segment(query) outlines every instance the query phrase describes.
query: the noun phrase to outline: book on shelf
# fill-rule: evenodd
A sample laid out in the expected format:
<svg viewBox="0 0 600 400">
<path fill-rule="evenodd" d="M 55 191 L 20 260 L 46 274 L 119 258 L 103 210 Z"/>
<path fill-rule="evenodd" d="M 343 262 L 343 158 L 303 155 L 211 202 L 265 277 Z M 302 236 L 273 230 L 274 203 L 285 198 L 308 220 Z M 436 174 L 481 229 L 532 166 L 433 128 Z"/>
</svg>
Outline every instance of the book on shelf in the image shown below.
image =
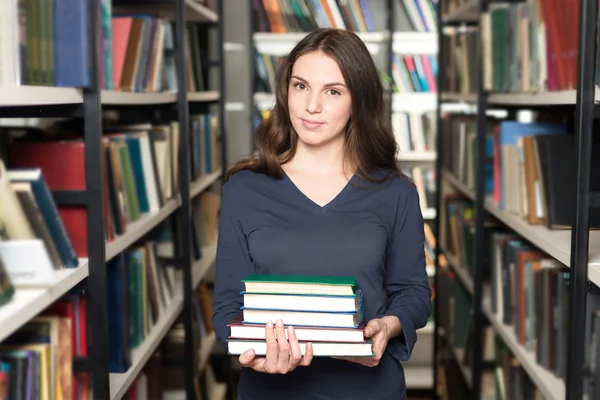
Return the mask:
<svg viewBox="0 0 600 400">
<path fill-rule="evenodd" d="M 88 86 L 91 81 L 88 33 L 91 25 L 88 16 L 88 8 L 97 2 L 90 0 L 55 0 L 38 4 L 35 0 L 7 0 L 0 13 L 0 18 L 11 22 L 3 25 L 0 34 L 7 39 L 0 43 L 0 50 L 4 56 L 0 70 L 0 85 L 19 85 L 79 88 Z M 148 93 L 173 92 L 177 91 L 177 80 L 175 64 L 175 41 L 174 22 L 149 12 L 131 13 L 121 11 L 122 1 L 100 0 L 98 9 L 99 25 L 97 50 L 98 54 L 99 85 L 101 90 L 125 92 Z M 207 75 L 205 47 L 197 23 L 186 27 L 188 35 L 185 45 L 187 90 L 191 92 L 206 90 Z"/>
<path fill-rule="evenodd" d="M 293 4 L 296 2 L 289 0 L 262 0 L 253 2 L 253 11 L 257 19 L 258 31 L 279 33 L 294 32 L 307 32 L 319 28 L 340 28 L 360 32 L 372 32 L 376 30 L 368 2 L 363 0 L 341 1 L 330 0 L 308 1 L 301 4 Z"/>
<path fill-rule="evenodd" d="M 372 356 L 372 341 L 364 338 L 364 305 L 361 290 L 356 288 L 355 278 L 350 276 L 314 276 L 254 274 L 242 280 L 245 285 L 245 291 L 241 293 L 244 298 L 244 303 L 239 314 L 229 323 L 230 335 L 227 340 L 228 352 L 232 354 L 240 354 L 251 348 L 259 355 L 266 353 L 266 326 L 269 321 L 282 320 L 287 338 L 287 326 L 293 326 L 303 355 L 308 342 L 313 343 L 313 356 Z"/>
<path fill-rule="evenodd" d="M 501 120 L 489 117 L 486 121 L 485 146 L 485 194 L 488 200 L 487 205 L 491 205 L 510 216 L 517 216 L 531 225 L 541 225 L 549 229 L 570 229 L 572 222 L 573 206 L 573 198 L 562 194 L 572 192 L 575 161 L 575 136 L 567 123 L 558 117 L 541 113 L 536 120 L 529 122 L 522 122 L 510 120 Z M 471 190 L 475 190 L 477 159 L 477 140 L 474 116 L 452 116 L 443 119 L 444 131 L 444 169 Z M 592 157 L 590 185 L 592 191 L 600 190 L 600 159 Z M 590 228 L 600 228 L 600 210 L 590 209 Z M 600 148 L 599 139 L 594 135 L 592 139 L 592 151 Z"/>
<path fill-rule="evenodd" d="M 75 291 L 64 296 L 4 339 L 0 345 L 0 372 L 4 372 L 7 385 L 4 387 L 9 398 L 76 399 L 86 399 L 89 389 L 87 373 L 75 373 L 73 369 L 73 357 L 87 355 L 86 301 L 85 297 Z"/>
</svg>

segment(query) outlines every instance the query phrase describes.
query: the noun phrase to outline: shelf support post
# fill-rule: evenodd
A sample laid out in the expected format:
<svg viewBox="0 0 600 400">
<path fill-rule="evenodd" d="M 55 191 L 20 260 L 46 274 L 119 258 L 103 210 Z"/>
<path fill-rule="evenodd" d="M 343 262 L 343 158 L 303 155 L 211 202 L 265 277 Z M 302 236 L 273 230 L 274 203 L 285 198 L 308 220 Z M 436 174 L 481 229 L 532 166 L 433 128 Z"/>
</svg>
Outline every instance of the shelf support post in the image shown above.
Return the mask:
<svg viewBox="0 0 600 400">
<path fill-rule="evenodd" d="M 473 341 L 471 371 L 472 375 L 472 399 L 481 399 L 481 385 L 483 365 L 483 335 L 485 320 L 482 312 L 483 288 L 483 265 L 485 258 L 485 244 L 483 231 L 485 216 L 485 187 L 486 159 L 485 155 L 486 149 L 487 119 L 486 115 L 487 107 L 487 99 L 483 84 L 482 42 L 481 31 L 479 28 L 476 35 L 476 66 L 475 85 L 477 89 L 477 114 L 476 118 L 477 128 L 477 175 L 475 197 L 475 244 L 474 265 L 472 314 L 473 322 Z M 488 11 L 488 0 L 479 0 L 479 16 Z"/>
<path fill-rule="evenodd" d="M 98 53 L 99 5 L 97 1 L 87 1 L 87 16 L 90 28 L 88 37 L 89 61 L 89 86 L 83 89 L 83 109 L 85 156 L 86 196 L 89 273 L 85 286 L 86 290 L 88 323 L 88 353 L 90 362 L 93 397 L 97 399 L 110 399 L 109 366 L 109 357 L 107 301 L 107 277 L 105 261 L 105 246 L 103 200 L 103 179 L 104 169 L 102 145 L 101 95 L 99 73 L 100 58 Z"/>
<path fill-rule="evenodd" d="M 194 337 L 192 301 L 191 246 L 191 211 L 190 188 L 189 137 L 189 108 L 187 94 L 187 86 L 185 52 L 186 35 L 185 0 L 176 0 L 175 5 L 176 19 L 175 23 L 176 39 L 176 51 L 175 55 L 177 76 L 177 100 L 179 140 L 179 194 L 180 198 L 179 223 L 176 229 L 180 229 L 177 247 L 178 257 L 181 263 L 180 267 L 183 273 L 183 319 L 185 340 L 184 349 L 184 375 L 186 398 L 191 399 L 196 398 L 194 384 L 197 374 L 197 354 Z"/>
<path fill-rule="evenodd" d="M 597 19 L 598 7 L 595 0 L 580 0 L 580 10 L 577 91 L 575 118 L 575 157 L 577 161 L 574 179 L 575 183 L 574 198 L 575 210 L 572 223 L 571 250 L 571 302 L 568 350 L 568 365 L 566 387 L 568 400 L 578 400 L 582 398 L 585 355 L 585 341 L 581 339 L 586 329 L 586 308 L 588 281 L 589 211 L 591 204 L 590 190 L 592 130 L 594 111 Z"/>
<path fill-rule="evenodd" d="M 443 48 L 443 29 L 444 25 L 440 6 L 436 15 L 437 22 L 438 46 L 437 62 L 438 66 L 437 82 L 438 94 L 436 98 L 437 105 L 436 110 L 436 123 L 437 131 L 436 142 L 437 156 L 435 164 L 436 177 L 435 190 L 435 205 L 436 215 L 434 223 L 435 246 L 434 250 L 435 258 L 435 263 L 434 286 L 436 294 L 434 298 L 434 329 L 433 352 L 433 385 L 432 390 L 437 400 L 439 395 L 437 391 L 438 385 L 438 377 L 439 369 L 438 362 L 442 362 L 439 356 L 440 346 L 439 330 L 440 318 L 439 318 L 441 307 L 438 295 L 441 282 L 440 275 L 440 255 L 442 254 L 440 236 L 442 212 L 442 169 L 444 164 L 443 153 L 443 138 L 444 132 L 442 120 L 442 108 L 443 100 L 441 94 L 444 87 L 444 74 L 440 72 L 445 62 Z"/>
</svg>

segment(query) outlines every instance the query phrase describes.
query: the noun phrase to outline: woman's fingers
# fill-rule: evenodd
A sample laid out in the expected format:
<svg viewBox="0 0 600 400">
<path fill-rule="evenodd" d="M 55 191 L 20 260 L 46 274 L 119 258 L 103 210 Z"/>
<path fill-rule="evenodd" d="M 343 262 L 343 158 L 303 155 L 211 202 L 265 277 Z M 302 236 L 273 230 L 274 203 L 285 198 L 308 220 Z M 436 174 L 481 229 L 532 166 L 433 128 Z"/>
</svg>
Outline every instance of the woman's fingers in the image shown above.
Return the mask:
<svg viewBox="0 0 600 400">
<path fill-rule="evenodd" d="M 286 337 L 283 321 L 279 319 L 276 324 L 276 331 L 278 347 L 278 367 L 281 372 L 287 372 L 289 359 L 290 355 L 290 346 Z"/>
<path fill-rule="evenodd" d="M 293 327 L 291 325 L 288 329 L 288 339 L 289 345 L 291 352 L 291 356 L 288 362 L 295 367 L 302 360 L 302 356 L 297 338 Z"/>
<path fill-rule="evenodd" d="M 275 333 L 272 321 L 268 321 L 266 325 L 266 343 L 267 347 L 265 359 L 265 370 L 268 372 L 273 373 L 277 372 L 278 361 L 279 351 L 279 346 L 277 341 L 275 337 Z"/>
<path fill-rule="evenodd" d="M 306 347 L 304 356 L 301 360 L 301 361 L 299 365 L 305 366 L 309 366 L 313 358 L 313 352 L 312 343 L 308 342 L 307 344 L 306 342 Z"/>
</svg>

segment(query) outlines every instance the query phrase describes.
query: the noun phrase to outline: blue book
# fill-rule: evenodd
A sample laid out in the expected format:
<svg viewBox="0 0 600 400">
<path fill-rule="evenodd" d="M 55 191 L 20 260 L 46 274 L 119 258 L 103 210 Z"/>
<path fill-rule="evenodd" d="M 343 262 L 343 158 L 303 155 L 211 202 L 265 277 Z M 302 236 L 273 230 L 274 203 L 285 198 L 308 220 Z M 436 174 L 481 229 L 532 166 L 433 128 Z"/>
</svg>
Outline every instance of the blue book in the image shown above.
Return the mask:
<svg viewBox="0 0 600 400">
<path fill-rule="evenodd" d="M 26 182 L 30 183 L 36 202 L 41 212 L 51 234 L 62 261 L 67 268 L 77 268 L 79 261 L 65 227 L 61 218 L 54 200 L 43 176 L 41 168 L 33 168 L 31 169 L 16 169 L 7 171 L 7 176 L 11 182 Z"/>
</svg>

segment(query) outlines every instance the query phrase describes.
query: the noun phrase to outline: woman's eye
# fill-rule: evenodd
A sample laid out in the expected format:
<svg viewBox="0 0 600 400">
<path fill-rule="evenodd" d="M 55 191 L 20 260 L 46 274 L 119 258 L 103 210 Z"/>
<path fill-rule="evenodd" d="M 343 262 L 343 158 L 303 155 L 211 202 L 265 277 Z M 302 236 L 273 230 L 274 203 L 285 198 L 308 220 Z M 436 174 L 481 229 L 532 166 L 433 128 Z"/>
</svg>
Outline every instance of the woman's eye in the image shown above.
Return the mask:
<svg viewBox="0 0 600 400">
<path fill-rule="evenodd" d="M 328 91 L 328 94 L 331 95 L 335 96 L 340 95 L 340 92 L 336 90 L 332 89 Z"/>
<path fill-rule="evenodd" d="M 303 90 L 307 87 L 302 83 L 296 83 L 295 86 L 298 89 Z"/>
</svg>

